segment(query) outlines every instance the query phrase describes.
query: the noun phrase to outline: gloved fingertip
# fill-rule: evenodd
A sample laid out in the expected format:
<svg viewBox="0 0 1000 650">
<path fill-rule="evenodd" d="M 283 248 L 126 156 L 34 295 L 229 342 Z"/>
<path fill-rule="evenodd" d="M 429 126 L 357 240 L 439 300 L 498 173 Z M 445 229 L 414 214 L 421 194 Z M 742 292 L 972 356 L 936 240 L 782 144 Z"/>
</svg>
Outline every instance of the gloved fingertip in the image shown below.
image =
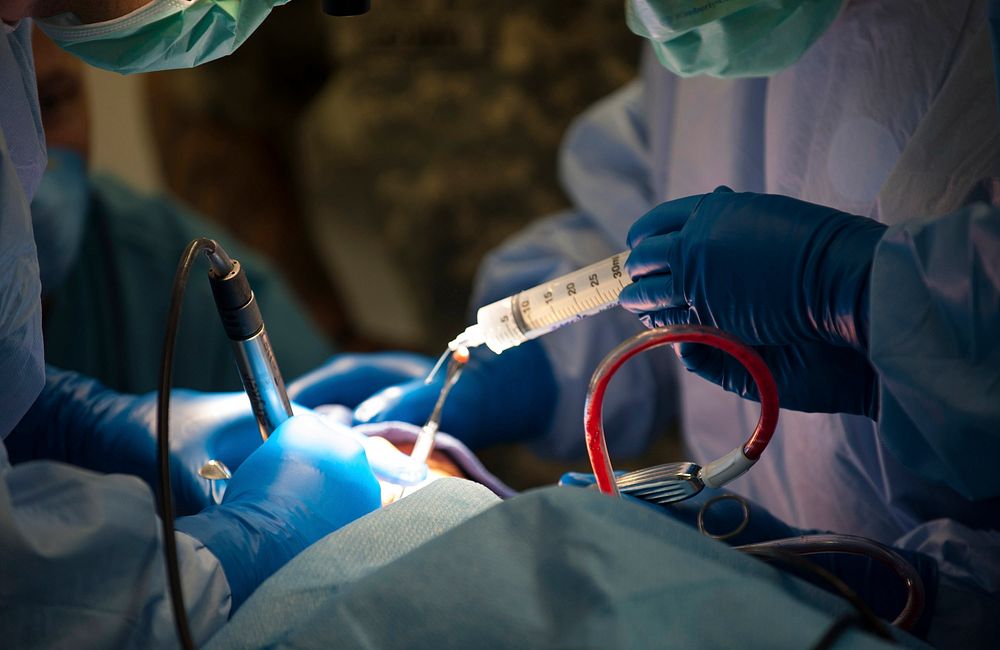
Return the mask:
<svg viewBox="0 0 1000 650">
<path fill-rule="evenodd" d="M 649 225 L 643 222 L 642 217 L 639 218 L 630 228 L 627 234 L 626 243 L 628 248 L 631 249 L 635 248 L 639 243 L 652 234 L 649 230 Z"/>
<path fill-rule="evenodd" d="M 626 244 L 629 249 L 633 249 L 650 234 L 636 228 L 637 224 L 633 224 L 627 235 Z"/>
<path fill-rule="evenodd" d="M 385 397 L 380 394 L 376 394 L 360 403 L 353 411 L 351 424 L 354 426 L 379 421 L 375 418 L 382 412 L 386 406 Z"/>
<path fill-rule="evenodd" d="M 358 433 L 362 440 L 368 461 L 375 475 L 382 480 L 406 486 L 415 485 L 425 480 L 429 469 L 426 464 L 415 460 L 401 451 L 386 439 L 376 436 L 368 436 Z"/>
<path fill-rule="evenodd" d="M 692 358 L 698 356 L 700 353 L 700 347 L 696 344 L 682 342 L 673 346 L 673 348 L 678 358 L 682 360 Z"/>
<path fill-rule="evenodd" d="M 353 420 L 353 410 L 346 406 L 338 404 L 317 405 L 313 412 L 319 415 L 328 423 L 334 423 L 346 426 L 350 426 Z M 297 415 L 309 412 L 309 410 L 297 404 L 293 404 L 293 413 Z"/>
<path fill-rule="evenodd" d="M 626 273 L 634 279 L 653 273 L 669 272 L 669 254 L 671 250 L 672 243 L 667 239 L 671 234 L 654 236 L 644 240 L 633 248 L 625 261 L 624 266 Z"/>
<path fill-rule="evenodd" d="M 646 327 L 650 328 L 663 327 L 671 325 L 678 325 L 689 324 L 691 321 L 689 314 L 689 310 L 685 308 L 669 308 L 657 310 L 644 310 L 641 314 L 639 319 Z"/>
<path fill-rule="evenodd" d="M 637 280 L 632 284 L 625 287 L 619 295 L 619 304 L 626 309 L 635 313 L 652 312 L 671 308 L 675 305 L 672 300 L 673 279 L 670 273 L 647 276 Z"/>
<path fill-rule="evenodd" d="M 712 348 L 704 345 L 688 343 L 682 343 L 674 347 L 675 352 L 684 367 L 690 372 L 699 373 L 699 371 L 704 371 L 707 361 L 712 357 L 713 352 L 719 352 Z"/>
<path fill-rule="evenodd" d="M 636 286 L 635 282 L 624 287 L 619 294 L 619 305 L 625 309 L 634 313 L 641 313 L 643 310 L 636 306 L 641 302 L 641 289 Z"/>
<path fill-rule="evenodd" d="M 429 385 L 418 379 L 399 386 L 392 386 L 370 397 L 359 405 L 354 412 L 354 425 L 390 421 L 399 421 L 413 423 L 422 423 L 429 416 L 440 388 L 433 383 Z"/>
<path fill-rule="evenodd" d="M 562 475 L 558 481 L 558 485 L 561 486 L 584 487 L 595 484 L 596 480 L 593 474 L 577 472 L 567 472 Z"/>
<path fill-rule="evenodd" d="M 659 235 L 679 230 L 683 227 L 703 195 L 692 195 L 663 203 L 655 207 L 637 220 L 630 229 L 627 238 L 628 247 L 633 248 L 650 236 Z"/>
</svg>

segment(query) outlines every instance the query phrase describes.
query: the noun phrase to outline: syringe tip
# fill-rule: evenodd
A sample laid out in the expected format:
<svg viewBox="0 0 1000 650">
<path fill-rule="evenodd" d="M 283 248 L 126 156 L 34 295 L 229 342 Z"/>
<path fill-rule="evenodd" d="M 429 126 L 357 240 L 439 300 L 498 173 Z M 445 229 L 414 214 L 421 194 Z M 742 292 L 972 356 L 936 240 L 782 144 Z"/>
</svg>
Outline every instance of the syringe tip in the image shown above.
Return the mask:
<svg viewBox="0 0 1000 650">
<path fill-rule="evenodd" d="M 460 345 L 456 347 L 453 351 L 451 356 L 455 362 L 460 364 L 464 364 L 468 362 L 470 357 L 470 353 L 469 349 L 465 346 Z"/>
<path fill-rule="evenodd" d="M 486 342 L 483 328 L 478 324 L 472 324 L 447 345 L 452 352 L 457 352 L 464 348 L 468 355 L 468 349 L 482 345 Z"/>
</svg>

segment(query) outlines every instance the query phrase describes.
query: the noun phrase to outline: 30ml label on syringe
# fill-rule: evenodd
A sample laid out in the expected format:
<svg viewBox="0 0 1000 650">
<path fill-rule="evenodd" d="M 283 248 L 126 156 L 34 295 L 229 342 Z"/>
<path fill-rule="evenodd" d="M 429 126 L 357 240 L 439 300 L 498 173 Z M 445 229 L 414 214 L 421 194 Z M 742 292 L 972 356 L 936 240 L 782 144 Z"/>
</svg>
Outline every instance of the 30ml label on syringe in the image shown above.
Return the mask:
<svg viewBox="0 0 1000 650">
<path fill-rule="evenodd" d="M 518 325 L 524 333 L 540 334 L 604 310 L 616 304 L 621 291 L 631 280 L 624 272 L 622 265 L 624 254 L 619 254 L 575 272 L 517 294 L 512 307 Z"/>
</svg>

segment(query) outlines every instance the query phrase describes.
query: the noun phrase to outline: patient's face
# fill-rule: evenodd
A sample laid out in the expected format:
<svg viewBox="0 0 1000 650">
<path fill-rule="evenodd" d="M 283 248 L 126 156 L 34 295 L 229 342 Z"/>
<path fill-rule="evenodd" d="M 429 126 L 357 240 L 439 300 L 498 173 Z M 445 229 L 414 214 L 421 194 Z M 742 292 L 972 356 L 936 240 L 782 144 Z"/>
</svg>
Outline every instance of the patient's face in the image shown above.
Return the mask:
<svg viewBox="0 0 1000 650">
<path fill-rule="evenodd" d="M 445 454 L 435 451 L 431 455 L 427 462 L 431 474 L 439 477 L 453 477 L 466 478 L 461 469 Z M 405 454 L 411 454 L 414 445 L 411 443 L 399 443 L 396 447 Z"/>
</svg>

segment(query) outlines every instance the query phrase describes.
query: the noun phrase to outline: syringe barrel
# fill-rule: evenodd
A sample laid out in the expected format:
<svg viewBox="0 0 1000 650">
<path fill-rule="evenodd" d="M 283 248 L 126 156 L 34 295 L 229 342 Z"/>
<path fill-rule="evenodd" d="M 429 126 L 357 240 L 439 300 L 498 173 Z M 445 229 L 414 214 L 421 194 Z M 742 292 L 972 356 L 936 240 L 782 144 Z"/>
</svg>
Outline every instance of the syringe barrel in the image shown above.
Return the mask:
<svg viewBox="0 0 1000 650">
<path fill-rule="evenodd" d="M 617 304 L 620 291 L 632 281 L 624 270 L 624 264 L 629 252 L 624 252 L 480 308 L 477 314 L 477 323 L 483 334 L 487 346 L 498 355 L 503 351 L 583 318 L 603 311 Z"/>
</svg>

